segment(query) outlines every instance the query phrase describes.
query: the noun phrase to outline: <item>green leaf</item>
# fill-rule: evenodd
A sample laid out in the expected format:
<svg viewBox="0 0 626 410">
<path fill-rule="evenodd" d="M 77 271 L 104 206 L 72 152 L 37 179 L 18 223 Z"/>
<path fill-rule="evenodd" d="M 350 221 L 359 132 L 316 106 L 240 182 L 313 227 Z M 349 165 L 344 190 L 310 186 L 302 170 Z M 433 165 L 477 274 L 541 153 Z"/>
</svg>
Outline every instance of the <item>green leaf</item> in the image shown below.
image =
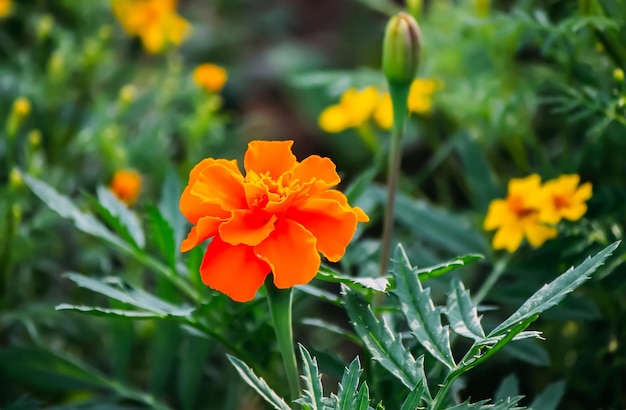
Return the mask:
<svg viewBox="0 0 626 410">
<path fill-rule="evenodd" d="M 187 223 L 185 217 L 180 213 L 179 202 L 183 189 L 175 171 L 171 167 L 166 177 L 161 191 L 161 195 L 158 208 L 163 218 L 169 225 L 173 231 L 174 235 L 174 240 L 177 247 L 185 237 L 185 227 Z"/>
<path fill-rule="evenodd" d="M 278 410 L 291 410 L 291 409 L 284 400 L 277 395 L 267 384 L 262 378 L 257 377 L 251 369 L 242 361 L 232 356 L 227 354 L 228 359 L 245 382 L 251 387 L 268 403 Z"/>
<path fill-rule="evenodd" d="M 399 379 L 405 386 L 412 390 L 421 382 L 426 386 L 423 365 L 423 355 L 416 360 L 402 344 L 400 339 L 396 338 L 383 318 L 382 322 L 378 321 L 372 312 L 370 307 L 361 296 L 344 285 L 342 290 L 344 294 L 343 303 L 357 333 L 372 356 L 376 360 L 395 377 Z M 425 388 L 425 394 L 429 396 L 428 388 Z"/>
<path fill-rule="evenodd" d="M 199 388 L 202 384 L 202 377 L 205 366 L 211 350 L 211 341 L 203 337 L 196 337 L 189 335 L 186 339 L 184 347 L 185 354 L 180 355 L 180 361 L 177 373 L 177 392 L 179 401 L 183 410 L 190 410 L 194 409 L 197 400 Z"/>
<path fill-rule="evenodd" d="M 395 281 L 395 287 L 392 292 L 399 300 L 401 309 L 407 321 L 411 333 L 422 345 L 434 357 L 450 369 L 457 368 L 451 352 L 448 326 L 442 327 L 441 322 L 441 316 L 439 310 L 435 308 L 430 296 L 430 288 L 423 289 L 414 269 L 411 265 L 402 246 L 397 246 L 391 271 Z"/>
<path fill-rule="evenodd" d="M 385 292 L 389 285 L 389 280 L 384 277 L 353 277 L 345 276 L 326 266 L 321 266 L 317 274 L 316 278 L 324 281 L 336 283 L 342 283 L 351 287 L 357 285 L 362 288 L 371 289 L 380 292 Z"/>
<path fill-rule="evenodd" d="M 315 327 L 319 329 L 323 329 L 327 331 L 341 336 L 358 344 L 361 340 L 356 336 L 349 330 L 329 322 L 322 319 L 314 318 L 305 318 L 300 321 L 301 324 L 310 326 Z"/>
<path fill-rule="evenodd" d="M 183 307 L 172 305 L 147 292 L 123 282 L 119 277 L 111 277 L 99 279 L 90 278 L 80 274 L 74 273 L 66 273 L 64 276 L 73 281 L 79 286 L 88 289 L 119 301 L 153 313 L 161 316 L 159 317 L 176 316 L 181 316 L 185 317 L 191 314 L 196 308 Z"/>
<path fill-rule="evenodd" d="M 485 339 L 485 334 L 479 319 L 476 306 L 472 303 L 469 292 L 465 288 L 459 278 L 454 278 L 450 287 L 451 288 L 447 296 L 447 302 L 446 315 L 453 330 L 460 335 L 477 340 Z"/>
<path fill-rule="evenodd" d="M 401 410 L 413 410 L 417 409 L 419 405 L 422 400 L 421 400 L 423 393 L 424 387 L 422 382 L 420 381 L 416 387 L 416 388 L 411 391 L 401 406 Z"/>
<path fill-rule="evenodd" d="M 319 372 L 316 359 L 312 357 L 303 345 L 299 344 L 298 345 L 303 361 L 303 370 L 304 374 L 301 376 L 304 382 L 304 388 L 302 393 L 302 397 L 296 400 L 297 403 L 302 404 L 305 408 L 313 410 L 324 410 L 324 400 L 323 389 L 321 379 L 321 375 Z"/>
<path fill-rule="evenodd" d="M 148 217 L 149 229 L 149 234 L 159 250 L 164 257 L 167 264 L 172 270 L 176 271 L 176 258 L 177 252 L 174 232 L 167 220 L 163 217 L 158 208 L 151 205 L 148 205 L 146 209 L 146 213 Z"/>
<path fill-rule="evenodd" d="M 345 370 L 342 378 L 339 384 L 336 399 L 337 403 L 336 410 L 351 410 L 357 408 L 357 402 L 358 394 L 357 390 L 360 377 L 363 371 L 360 365 L 359 358 L 356 357 Z"/>
<path fill-rule="evenodd" d="M 441 276 L 449 272 L 471 264 L 484 258 L 484 256 L 479 254 L 466 254 L 468 255 L 459 256 L 449 261 L 429 267 L 418 269 L 416 271 L 421 282 Z"/>
<path fill-rule="evenodd" d="M 530 405 L 528 409 L 541 410 L 556 410 L 565 392 L 565 381 L 558 381 L 547 386 L 533 401 Z"/>
<path fill-rule="evenodd" d="M 355 400 L 355 404 L 354 409 L 357 410 L 367 410 L 371 408 L 369 405 L 370 401 L 369 394 L 369 388 L 365 380 L 361 385 L 359 391 Z"/>
<path fill-rule="evenodd" d="M 485 404 L 490 400 L 484 400 L 474 403 L 470 403 L 469 399 L 462 403 L 452 407 L 450 407 L 446 410 L 501 410 L 524 409 L 517 406 L 517 404 L 524 396 L 517 396 L 515 397 L 507 398 L 499 401 L 494 404 Z"/>
<path fill-rule="evenodd" d="M 97 192 L 97 197 L 100 204 L 111 216 L 110 220 L 113 226 L 122 237 L 130 239 L 130 242 L 140 249 L 145 248 L 145 236 L 138 218 L 135 214 L 108 189 L 98 185 Z"/>
<path fill-rule="evenodd" d="M 510 374 L 502 380 L 496 392 L 494 397 L 494 401 L 500 401 L 500 400 L 519 395 L 519 380 L 515 374 Z"/>
<path fill-rule="evenodd" d="M 548 354 L 544 348 L 540 344 L 537 338 L 528 338 L 515 343 L 511 343 L 503 349 L 503 352 L 512 357 L 535 366 L 546 367 L 550 367 L 550 359 Z"/>
<path fill-rule="evenodd" d="M 610 245 L 593 257 L 589 257 L 581 264 L 575 268 L 571 268 L 549 284 L 545 285 L 533 295 L 514 313 L 506 320 L 490 332 L 489 336 L 499 335 L 504 333 L 526 319 L 542 312 L 557 304 L 569 293 L 581 285 L 597 270 L 619 245 L 619 241 Z"/>
<path fill-rule="evenodd" d="M 492 198 L 498 197 L 498 185 L 496 179 L 485 154 L 486 150 L 480 146 L 476 138 L 471 136 L 468 132 L 464 132 L 459 138 L 458 150 L 463 164 L 464 174 L 468 187 L 471 192 L 473 201 L 476 209 L 486 209 Z"/>
<path fill-rule="evenodd" d="M 172 372 L 179 345 L 181 338 L 181 330 L 176 322 L 168 320 L 160 320 L 155 323 L 154 333 L 150 339 L 150 350 L 149 354 L 150 368 L 148 380 L 149 391 L 153 394 L 158 394 L 163 388 Z"/>
<path fill-rule="evenodd" d="M 156 313 L 144 311 L 136 311 L 89 306 L 77 305 L 62 303 L 55 307 L 56 310 L 71 310 L 96 316 L 100 316 L 120 318 L 146 319 L 153 318 L 159 318 L 163 316 Z"/>
<path fill-rule="evenodd" d="M 71 220 L 80 231 L 93 235 L 126 250 L 128 252 L 132 252 L 127 243 L 109 230 L 90 213 L 83 212 L 68 198 L 60 194 L 54 189 L 44 182 L 36 179 L 28 175 L 23 175 L 23 179 L 26 184 L 32 191 L 38 197 L 52 210 L 60 216 Z"/>
</svg>

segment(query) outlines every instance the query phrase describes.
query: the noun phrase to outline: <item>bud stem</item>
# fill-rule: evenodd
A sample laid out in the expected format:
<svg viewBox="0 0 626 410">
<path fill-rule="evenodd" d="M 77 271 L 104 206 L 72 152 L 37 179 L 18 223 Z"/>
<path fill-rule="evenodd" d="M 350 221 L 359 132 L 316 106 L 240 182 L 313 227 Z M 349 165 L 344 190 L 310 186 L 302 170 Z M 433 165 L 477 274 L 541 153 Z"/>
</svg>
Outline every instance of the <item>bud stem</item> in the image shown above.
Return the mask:
<svg viewBox="0 0 626 410">
<path fill-rule="evenodd" d="M 388 174 L 388 192 L 384 215 L 383 230 L 380 260 L 380 276 L 386 275 L 390 254 L 390 250 L 393 233 L 395 198 L 398 186 L 401 164 L 402 142 L 407 115 L 407 101 L 410 88 L 409 84 L 389 82 L 388 84 L 392 102 L 394 119 L 389 153 Z"/>
</svg>

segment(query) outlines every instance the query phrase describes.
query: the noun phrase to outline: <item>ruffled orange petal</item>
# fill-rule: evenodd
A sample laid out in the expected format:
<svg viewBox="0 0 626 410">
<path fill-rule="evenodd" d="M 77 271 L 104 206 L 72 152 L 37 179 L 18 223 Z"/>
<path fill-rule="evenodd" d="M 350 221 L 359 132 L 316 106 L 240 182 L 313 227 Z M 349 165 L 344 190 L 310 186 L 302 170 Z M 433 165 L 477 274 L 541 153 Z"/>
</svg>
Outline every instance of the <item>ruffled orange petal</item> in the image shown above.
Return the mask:
<svg viewBox="0 0 626 410">
<path fill-rule="evenodd" d="M 336 186 L 341 180 L 338 174 L 337 175 L 335 164 L 328 158 L 321 157 L 316 155 L 313 155 L 306 158 L 295 166 L 293 170 L 293 176 L 292 181 L 298 180 L 301 185 L 312 181 L 323 181 L 330 187 Z"/>
<path fill-rule="evenodd" d="M 243 244 L 251 246 L 257 245 L 267 238 L 274 229 L 274 224 L 277 219 L 275 215 L 268 214 L 262 211 L 234 210 L 231 218 L 219 227 L 219 235 L 223 241 L 232 245 L 236 245 Z"/>
<path fill-rule="evenodd" d="M 347 197 L 341 191 L 335 190 L 327 190 L 317 194 L 316 198 L 333 200 L 338 202 L 345 208 L 351 209 L 357 217 L 357 222 L 369 222 L 370 218 L 361 208 L 357 207 L 351 207 L 348 202 Z"/>
<path fill-rule="evenodd" d="M 343 256 L 347 247 L 355 232 L 357 224 L 357 215 L 351 209 L 347 209 L 338 202 L 333 200 L 325 199 L 311 199 L 298 208 L 292 209 L 288 212 L 288 217 L 303 226 L 317 238 L 317 250 L 321 252 L 326 258 L 332 262 L 340 260 Z"/>
<path fill-rule="evenodd" d="M 275 229 L 267 239 L 253 248 L 259 257 L 268 263 L 274 275 L 274 284 L 279 288 L 283 289 L 310 282 L 315 277 L 320 265 L 320 257 L 316 249 L 316 237 L 301 225 L 288 219 L 281 219 L 276 225 Z"/>
<path fill-rule="evenodd" d="M 204 284 L 227 295 L 232 299 L 239 302 L 251 301 L 260 287 L 264 282 L 265 278 L 270 271 L 270 267 L 260 259 L 256 257 L 252 247 L 244 245 L 233 246 L 225 243 L 217 235 L 209 245 L 203 259 L 200 269 L 201 277 Z"/>
<path fill-rule="evenodd" d="M 260 175 L 267 173 L 276 181 L 284 173 L 290 170 L 297 164 L 297 160 L 291 149 L 294 141 L 251 141 L 245 154 L 244 159 L 244 167 L 247 172 L 253 171 Z"/>
<path fill-rule="evenodd" d="M 201 217 L 197 222 L 197 225 L 192 227 L 186 239 L 182 240 L 180 248 L 181 252 L 186 252 L 188 251 L 217 233 L 219 226 L 223 221 L 221 218 L 209 216 Z"/>
<path fill-rule="evenodd" d="M 197 179 L 192 183 L 190 180 L 191 194 L 201 199 L 202 203 L 213 203 L 218 204 L 224 210 L 229 210 L 246 208 L 247 204 L 243 184 L 243 177 L 238 170 L 236 172 L 220 163 L 216 162 L 204 168 L 197 176 Z"/>
</svg>

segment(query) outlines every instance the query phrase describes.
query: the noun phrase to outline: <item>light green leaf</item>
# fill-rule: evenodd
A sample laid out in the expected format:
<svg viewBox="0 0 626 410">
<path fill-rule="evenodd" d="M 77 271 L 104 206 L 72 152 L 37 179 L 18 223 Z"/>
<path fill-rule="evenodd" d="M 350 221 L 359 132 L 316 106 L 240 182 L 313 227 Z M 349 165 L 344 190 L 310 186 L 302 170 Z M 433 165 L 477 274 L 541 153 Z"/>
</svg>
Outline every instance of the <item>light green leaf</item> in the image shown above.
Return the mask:
<svg viewBox="0 0 626 410">
<path fill-rule="evenodd" d="M 449 261 L 429 267 L 418 269 L 416 271 L 421 282 L 441 276 L 449 272 L 471 264 L 484 258 L 484 256 L 479 254 L 466 254 L 468 255 L 459 256 Z"/>
<path fill-rule="evenodd" d="M 352 410 L 358 407 L 357 401 L 358 395 L 357 390 L 360 377 L 363 371 L 360 365 L 359 358 L 356 357 L 345 370 L 338 388 L 338 392 L 336 398 L 337 404 L 335 408 L 337 410 Z"/>
<path fill-rule="evenodd" d="M 400 307 L 407 321 L 411 333 L 422 345 L 434 357 L 450 369 L 456 368 L 450 347 L 449 330 L 447 326 L 442 327 L 440 311 L 435 308 L 430 296 L 430 288 L 423 289 L 414 269 L 411 265 L 402 246 L 397 246 L 391 271 L 395 281 L 395 287 L 392 292 L 396 295 L 400 303 Z"/>
<path fill-rule="evenodd" d="M 145 236 L 138 218 L 135 214 L 108 189 L 98 185 L 97 192 L 97 196 L 99 203 L 109 214 L 112 217 L 113 225 L 123 237 L 129 238 L 134 245 L 141 249 L 145 248 Z"/>
<path fill-rule="evenodd" d="M 449 292 L 447 296 L 447 304 L 446 315 L 453 330 L 460 335 L 477 340 L 485 339 L 485 334 L 479 319 L 476 306 L 472 303 L 469 292 L 465 288 L 462 282 L 458 278 L 454 278 L 451 284 Z"/>
<path fill-rule="evenodd" d="M 417 409 L 419 405 L 422 400 L 421 400 L 423 393 L 424 387 L 422 382 L 420 381 L 413 391 L 411 391 L 401 406 L 401 410 L 413 410 Z"/>
<path fill-rule="evenodd" d="M 321 266 L 316 277 L 318 279 L 335 283 L 342 283 L 352 287 L 352 286 L 357 285 L 363 288 L 370 289 L 380 292 L 385 292 L 389 285 L 389 280 L 384 277 L 351 277 L 343 275 L 326 266 Z"/>
<path fill-rule="evenodd" d="M 245 382 L 259 394 L 265 401 L 273 406 L 277 410 L 291 410 L 291 409 L 284 400 L 277 395 L 267 384 L 263 379 L 256 376 L 252 370 L 242 361 L 232 356 L 227 354 L 228 359 Z"/>
<path fill-rule="evenodd" d="M 68 198 L 60 194 L 54 189 L 44 182 L 36 179 L 28 175 L 23 175 L 23 179 L 26 184 L 32 191 L 38 197 L 52 210 L 60 216 L 71 220 L 80 231 L 93 235 L 126 250 L 128 252 L 132 252 L 127 243 L 108 229 L 91 214 L 82 211 Z"/>
<path fill-rule="evenodd" d="M 576 268 L 572 268 L 558 277 L 549 284 L 545 285 L 533 295 L 514 313 L 506 320 L 494 329 L 488 336 L 500 335 L 504 333 L 526 319 L 542 312 L 557 304 L 569 293 L 581 285 L 597 270 L 619 245 L 619 241 L 610 245 L 593 257 L 588 258 Z"/>
<path fill-rule="evenodd" d="M 312 357 L 303 345 L 299 344 L 298 345 L 303 361 L 303 370 L 304 374 L 301 376 L 304 382 L 304 388 L 302 393 L 302 397 L 296 400 L 297 403 L 301 404 L 307 408 L 313 410 L 324 410 L 324 402 L 323 389 L 321 381 L 321 375 L 319 371 L 316 359 Z"/>
<path fill-rule="evenodd" d="M 123 318 L 145 319 L 152 318 L 159 318 L 164 316 L 156 313 L 143 311 L 134 311 L 99 307 L 95 307 L 62 303 L 55 307 L 56 310 L 72 310 L 96 316 L 101 316 Z"/>
<path fill-rule="evenodd" d="M 357 333 L 372 356 L 377 361 L 394 376 L 410 389 L 414 389 L 421 380 L 424 384 L 425 378 L 423 366 L 423 355 L 416 360 L 402 344 L 400 339 L 396 338 L 383 318 L 382 322 L 378 321 L 372 312 L 370 307 L 361 296 L 344 285 L 342 290 L 344 294 L 343 303 Z M 429 395 L 428 389 L 425 387 L 425 394 Z"/>
<path fill-rule="evenodd" d="M 541 410 L 556 410 L 565 392 L 565 381 L 558 381 L 547 386 L 533 401 L 530 405 L 528 409 Z"/>
</svg>

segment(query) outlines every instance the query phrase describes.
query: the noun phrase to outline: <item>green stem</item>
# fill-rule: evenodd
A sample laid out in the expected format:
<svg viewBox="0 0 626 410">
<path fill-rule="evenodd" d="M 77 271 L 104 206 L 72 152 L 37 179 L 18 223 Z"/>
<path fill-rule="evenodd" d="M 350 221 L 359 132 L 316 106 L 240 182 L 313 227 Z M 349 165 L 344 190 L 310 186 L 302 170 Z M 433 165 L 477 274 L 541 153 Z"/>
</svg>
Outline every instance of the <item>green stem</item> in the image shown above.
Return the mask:
<svg viewBox="0 0 626 410">
<path fill-rule="evenodd" d="M 357 127 L 356 129 L 359 136 L 365 145 L 369 148 L 372 153 L 378 152 L 379 148 L 379 144 L 378 139 L 371 127 L 369 123 L 365 122 Z"/>
<path fill-rule="evenodd" d="M 278 289 L 273 282 L 273 275 L 268 275 L 265 284 L 270 311 L 271 316 L 280 352 L 282 357 L 290 391 L 291 401 L 292 402 L 300 397 L 299 373 L 296 360 L 293 340 L 292 317 L 292 309 L 293 289 Z"/>
<path fill-rule="evenodd" d="M 473 299 L 473 304 L 477 305 L 481 303 L 491 290 L 500 277 L 504 272 L 513 255 L 512 253 L 508 253 L 498 260 L 496 262 L 491 272 L 486 280 L 476 294 Z"/>
<path fill-rule="evenodd" d="M 410 87 L 410 84 L 401 84 L 389 82 L 389 90 L 392 101 L 394 119 L 389 153 L 388 176 L 388 193 L 384 216 L 380 260 L 380 276 L 386 275 L 390 254 L 390 250 L 393 233 L 395 198 L 397 191 L 400 171 L 402 148 L 402 139 L 407 116 L 407 100 Z"/>
</svg>

